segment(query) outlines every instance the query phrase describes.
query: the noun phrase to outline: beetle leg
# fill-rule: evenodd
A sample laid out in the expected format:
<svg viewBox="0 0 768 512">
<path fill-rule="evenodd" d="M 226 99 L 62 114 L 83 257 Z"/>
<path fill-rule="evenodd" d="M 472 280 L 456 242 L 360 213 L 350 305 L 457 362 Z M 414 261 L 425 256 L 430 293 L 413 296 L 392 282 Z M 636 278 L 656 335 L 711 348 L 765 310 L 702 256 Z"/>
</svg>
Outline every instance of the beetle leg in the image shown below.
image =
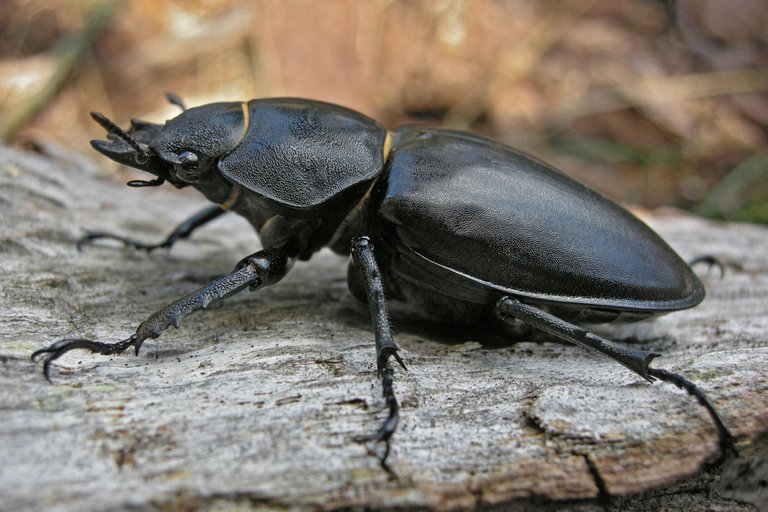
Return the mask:
<svg viewBox="0 0 768 512">
<path fill-rule="evenodd" d="M 698 256 L 692 259 L 687 262 L 688 266 L 692 268 L 697 265 L 702 264 L 706 264 L 708 268 L 707 267 L 707 272 L 710 272 L 713 267 L 717 268 L 720 274 L 721 279 L 725 276 L 726 264 L 723 259 L 713 255 L 706 254 Z"/>
<path fill-rule="evenodd" d="M 734 438 L 724 421 L 705 393 L 691 382 L 679 375 L 662 369 L 650 368 L 647 370 L 651 376 L 657 378 L 662 381 L 670 383 L 685 391 L 696 399 L 700 405 L 704 407 L 709 413 L 717 427 L 720 446 L 722 453 L 730 452 L 738 456 Z"/>
<path fill-rule="evenodd" d="M 651 361 L 661 354 L 637 350 L 628 349 L 616 345 L 580 327 L 565 321 L 534 306 L 530 306 L 510 297 L 504 297 L 497 302 L 496 313 L 501 320 L 508 322 L 513 319 L 517 319 L 529 325 L 588 349 L 604 354 L 628 368 L 650 382 L 654 380 L 648 373 L 648 367 Z"/>
<path fill-rule="evenodd" d="M 247 288 L 254 290 L 260 287 L 273 284 L 281 279 L 289 270 L 291 261 L 283 249 L 270 249 L 260 251 L 240 261 L 234 271 L 218 278 L 194 292 L 183 297 L 152 314 L 139 326 L 134 334 L 124 340 L 114 343 L 105 343 L 84 339 L 64 339 L 57 341 L 48 347 L 34 352 L 31 357 L 34 362 L 42 359 L 44 376 L 50 381 L 50 368 L 51 362 L 73 349 L 86 349 L 92 352 L 107 355 L 121 353 L 132 346 L 137 356 L 144 340 L 158 338 L 166 329 L 172 325 L 178 328 L 182 319 L 198 310 L 206 308 L 213 301 L 227 298 Z"/>
<path fill-rule="evenodd" d="M 682 389 L 695 398 L 706 409 L 717 428 L 721 451 L 736 453 L 733 436 L 725 424 L 722 418 L 704 392 L 682 376 L 662 369 L 649 368 L 651 361 L 660 354 L 646 351 L 623 348 L 580 327 L 565 321 L 534 306 L 528 305 L 510 297 L 504 297 L 496 303 L 496 315 L 503 321 L 509 323 L 517 319 L 536 328 L 580 346 L 606 355 L 638 374 L 650 382 L 656 379 L 673 384 Z"/>
<path fill-rule="evenodd" d="M 83 245 L 88 244 L 97 239 L 107 239 L 120 241 L 127 246 L 140 250 L 144 250 L 148 252 L 161 248 L 169 248 L 178 240 L 187 238 L 198 228 L 222 215 L 226 211 L 217 205 L 205 208 L 180 224 L 169 234 L 165 240 L 157 244 L 148 244 L 125 237 L 104 232 L 96 231 L 88 231 L 77 243 L 77 249 L 82 250 Z"/>
<path fill-rule="evenodd" d="M 372 441 L 385 443 L 384 453 L 379 457 L 382 465 L 386 468 L 386 460 L 389 454 L 391 438 L 397 427 L 399 416 L 399 404 L 394 393 L 393 379 L 394 373 L 390 358 L 392 357 L 406 370 L 404 363 L 398 352 L 398 348 L 392 337 L 389 323 L 380 270 L 376 261 L 372 243 L 368 237 L 359 237 L 352 241 L 352 256 L 354 264 L 360 271 L 362 276 L 375 333 L 376 355 L 378 375 L 382 380 L 382 394 L 389 411 L 387 418 L 375 433 L 357 437 L 358 442 L 368 442 Z"/>
</svg>

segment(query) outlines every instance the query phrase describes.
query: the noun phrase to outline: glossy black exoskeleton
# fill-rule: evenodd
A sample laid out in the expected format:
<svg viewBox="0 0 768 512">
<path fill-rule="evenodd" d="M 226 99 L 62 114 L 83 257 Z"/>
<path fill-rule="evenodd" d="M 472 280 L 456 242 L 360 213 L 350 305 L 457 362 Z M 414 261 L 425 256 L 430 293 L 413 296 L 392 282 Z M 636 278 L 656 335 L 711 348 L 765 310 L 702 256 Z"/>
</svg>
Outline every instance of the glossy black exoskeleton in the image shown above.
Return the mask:
<svg viewBox="0 0 768 512">
<path fill-rule="evenodd" d="M 616 345 L 574 324 L 640 319 L 698 305 L 705 291 L 697 276 L 660 237 L 624 209 L 544 163 L 491 140 L 463 132 L 408 126 L 389 131 L 364 115 L 339 106 L 302 99 L 282 98 L 210 104 L 186 110 L 163 125 L 134 120 L 127 133 L 99 114 L 92 115 L 109 133 L 109 141 L 92 141 L 94 148 L 114 161 L 149 172 L 155 180 L 129 182 L 134 186 L 155 186 L 167 181 L 178 187 L 193 186 L 215 204 L 180 225 L 164 242 L 153 246 L 105 233 L 90 233 L 84 241 L 110 237 L 145 250 L 168 246 L 229 209 L 245 217 L 258 233 L 265 248 L 243 259 L 234 270 L 149 316 L 129 338 L 113 344 L 83 339 L 63 339 L 35 353 L 32 359 L 43 359 L 46 379 L 52 361 L 76 347 L 103 354 L 120 353 L 132 346 L 137 354 L 142 343 L 214 301 L 248 288 L 255 289 L 278 282 L 297 259 L 306 259 L 326 245 L 338 253 L 352 255 L 347 281 L 354 295 L 369 304 L 375 332 L 377 365 L 390 415 L 377 432 L 363 439 L 384 442 L 384 462 L 400 415 L 394 390 L 392 358 L 405 367 L 391 336 L 385 299 L 400 302 L 425 318 L 493 331 L 509 336 L 536 329 L 611 357 L 648 381 L 663 380 L 684 389 L 706 408 L 717 427 L 722 450 L 733 449 L 733 438 L 719 414 L 701 390 L 681 376 L 649 366 L 658 354 Z"/>
</svg>

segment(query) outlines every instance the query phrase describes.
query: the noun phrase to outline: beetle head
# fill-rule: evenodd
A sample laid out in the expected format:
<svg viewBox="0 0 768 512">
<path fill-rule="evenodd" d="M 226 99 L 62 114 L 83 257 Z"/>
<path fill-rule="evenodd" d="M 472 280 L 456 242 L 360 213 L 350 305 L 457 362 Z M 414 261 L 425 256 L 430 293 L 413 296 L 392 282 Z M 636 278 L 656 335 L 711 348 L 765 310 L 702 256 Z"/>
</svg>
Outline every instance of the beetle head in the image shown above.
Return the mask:
<svg viewBox="0 0 768 512">
<path fill-rule="evenodd" d="M 103 115 L 92 112 L 92 116 L 108 133 L 107 140 L 92 140 L 91 145 L 98 151 L 116 162 L 145 171 L 157 176 L 153 181 L 129 181 L 130 186 L 156 186 L 167 180 L 179 188 L 191 184 L 205 187 L 206 183 L 217 178 L 216 165 L 219 159 L 228 154 L 239 144 L 247 128 L 242 103 L 214 103 L 186 110 L 163 125 L 132 119 L 130 130 L 124 131 Z"/>
</svg>

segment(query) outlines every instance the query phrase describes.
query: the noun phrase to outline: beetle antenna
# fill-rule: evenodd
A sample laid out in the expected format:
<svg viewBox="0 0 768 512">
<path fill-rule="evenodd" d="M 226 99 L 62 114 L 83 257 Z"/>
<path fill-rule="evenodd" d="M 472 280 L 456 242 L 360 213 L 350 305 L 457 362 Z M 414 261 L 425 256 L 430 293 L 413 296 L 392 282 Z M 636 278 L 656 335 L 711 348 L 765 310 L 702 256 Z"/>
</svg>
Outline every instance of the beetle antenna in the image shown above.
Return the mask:
<svg viewBox="0 0 768 512">
<path fill-rule="evenodd" d="M 170 92 L 166 92 L 165 95 L 168 101 L 172 104 L 180 107 L 182 111 L 187 111 L 186 107 L 183 101 L 176 93 Z"/>
<path fill-rule="evenodd" d="M 140 146 L 138 142 L 129 135 L 112 121 L 102 114 L 95 112 L 91 112 L 91 117 L 99 124 L 110 134 L 124 141 L 136 152 L 135 159 L 137 163 L 141 165 L 146 163 L 149 159 L 149 155 L 146 150 Z"/>
</svg>

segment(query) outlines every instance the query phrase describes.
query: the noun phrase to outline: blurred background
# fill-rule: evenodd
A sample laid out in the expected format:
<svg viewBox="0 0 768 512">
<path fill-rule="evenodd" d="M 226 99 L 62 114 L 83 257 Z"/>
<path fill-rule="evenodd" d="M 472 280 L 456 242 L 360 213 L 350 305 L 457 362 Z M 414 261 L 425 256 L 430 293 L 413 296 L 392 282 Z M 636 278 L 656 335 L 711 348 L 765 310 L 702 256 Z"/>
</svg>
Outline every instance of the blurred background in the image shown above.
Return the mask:
<svg viewBox="0 0 768 512">
<path fill-rule="evenodd" d="M 97 159 L 87 142 L 104 134 L 87 113 L 98 110 L 125 127 L 132 116 L 159 122 L 179 113 L 163 96 L 168 90 L 179 94 L 189 106 L 216 101 L 276 96 L 298 96 L 343 104 L 373 117 L 389 127 L 414 121 L 477 131 L 541 157 L 620 202 L 647 208 L 674 207 L 715 219 L 768 223 L 768 0 L 582 0 L 562 1 L 540 0 L 74 0 L 63 2 L 40 0 L 0 0 L 0 139 L 15 146 L 38 140 L 52 141 Z"/>
</svg>

